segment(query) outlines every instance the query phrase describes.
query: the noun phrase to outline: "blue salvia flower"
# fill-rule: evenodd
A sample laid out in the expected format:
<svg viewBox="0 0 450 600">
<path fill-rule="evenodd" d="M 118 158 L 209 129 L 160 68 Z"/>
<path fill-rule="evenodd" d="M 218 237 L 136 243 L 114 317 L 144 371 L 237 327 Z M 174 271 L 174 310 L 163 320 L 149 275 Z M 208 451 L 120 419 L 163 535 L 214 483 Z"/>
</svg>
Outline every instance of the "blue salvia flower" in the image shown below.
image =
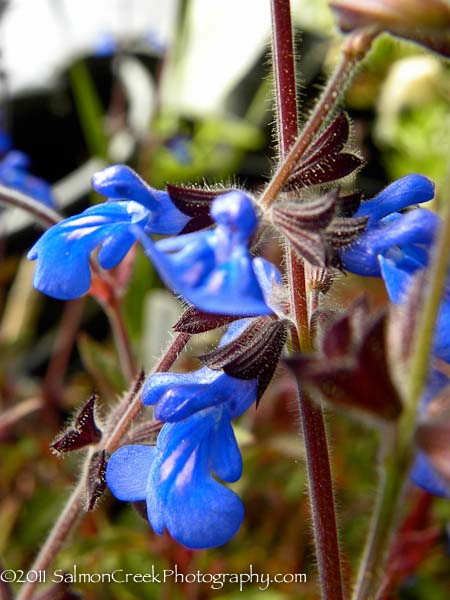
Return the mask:
<svg viewBox="0 0 450 600">
<path fill-rule="evenodd" d="M 161 534 L 166 528 L 174 539 L 188 547 L 195 549 L 219 546 L 228 541 L 239 529 L 244 513 L 242 502 L 236 494 L 217 481 L 215 477 L 230 483 L 239 479 L 242 471 L 242 460 L 230 420 L 239 416 L 248 409 L 257 398 L 257 381 L 236 379 L 220 371 L 204 368 L 189 374 L 154 374 L 148 378 L 143 391 L 143 402 L 156 405 L 155 415 L 168 421 L 160 432 L 156 447 L 140 446 L 125 446 L 114 453 L 108 464 L 106 478 L 112 493 L 119 499 L 129 501 L 146 500 L 149 522 L 156 533 Z M 248 324 L 249 320 L 245 319 L 232 324 L 220 344 L 227 343 L 238 336 Z"/>
<path fill-rule="evenodd" d="M 340 254 L 344 268 L 357 274 L 383 277 L 391 302 L 400 303 L 405 301 L 414 276 L 420 270 L 425 268 L 429 262 L 429 251 L 441 224 L 440 218 L 434 213 L 425 209 L 415 208 L 405 213 L 396 212 L 413 205 L 431 200 L 434 194 L 434 187 L 431 181 L 420 175 L 409 175 L 391 184 L 375 198 L 362 204 L 355 216 L 369 216 L 366 231 L 349 247 L 342 250 Z M 448 331 L 450 320 L 450 277 L 441 304 L 436 330 L 434 352 L 441 358 L 450 362 L 450 338 Z"/>
<path fill-rule="evenodd" d="M 245 194 L 239 191 L 232 191 L 217 197 L 213 202 L 211 208 L 211 215 L 217 226 L 212 230 L 201 231 L 159 241 L 155 244 L 136 229 L 136 235 L 167 286 L 198 308 L 206 312 L 242 316 L 269 314 L 273 311 L 267 304 L 256 273 L 257 266 L 263 259 L 252 257 L 249 248 L 250 240 L 257 227 L 258 221 L 252 202 Z"/>
<path fill-rule="evenodd" d="M 340 255 L 343 267 L 349 271 L 362 275 L 380 277 L 381 273 L 380 259 L 393 247 L 403 248 L 408 247 L 419 248 L 430 245 L 434 238 L 440 219 L 433 212 L 423 209 L 416 209 L 403 214 L 398 212 L 410 206 L 431 200 L 434 195 L 434 184 L 424 176 L 414 174 L 403 177 L 390 185 L 373 199 L 362 203 L 354 217 L 369 217 L 365 232 L 350 246 L 341 250 Z"/>
<path fill-rule="evenodd" d="M 131 228 L 133 224 L 139 226 L 144 233 L 157 233 L 161 234 L 176 233 L 182 230 L 189 218 L 178 210 L 172 203 L 167 193 L 151 188 L 135 173 L 129 168 L 123 165 L 109 167 L 94 175 L 92 183 L 95 190 L 109 198 L 107 202 L 91 207 L 79 214 L 62 221 L 45 232 L 28 253 L 28 258 L 32 260 L 37 259 L 37 265 L 34 277 L 34 284 L 37 289 L 53 297 L 64 300 L 77 298 L 89 290 L 91 282 L 91 275 L 89 261 L 91 253 L 95 248 L 100 247 L 98 258 L 100 265 L 106 269 L 111 269 L 120 263 L 136 240 Z"/>
<path fill-rule="evenodd" d="M 358 211 L 357 216 L 369 216 L 366 232 L 350 247 L 343 250 L 341 254 L 344 267 L 361 275 L 382 276 L 392 303 L 405 303 L 415 275 L 429 265 L 429 251 L 439 229 L 441 221 L 437 215 L 428 210 L 416 208 L 403 214 L 396 212 L 415 204 L 430 200 L 434 194 L 433 184 L 427 179 L 419 175 L 410 175 L 390 185 L 373 200 L 363 203 Z M 419 486 L 436 495 L 450 497 L 450 486 L 435 470 L 425 453 L 418 452 L 411 474 L 412 480 Z M 450 362 L 450 278 L 449 276 L 441 303 L 436 325 L 433 352 L 443 360 Z M 448 378 L 440 372 L 431 371 L 421 403 L 419 415 L 424 413 L 429 402 L 450 382 Z"/>
<path fill-rule="evenodd" d="M 210 312 L 242 316 L 272 313 L 265 300 L 263 291 L 257 277 L 257 272 L 263 259 L 253 258 L 249 250 L 250 239 L 257 226 L 258 220 L 251 200 L 243 192 L 235 191 L 219 196 L 212 202 L 211 215 L 217 225 L 214 230 L 201 231 L 159 241 L 154 244 L 148 233 L 168 234 L 181 232 L 189 218 L 173 205 L 167 193 L 150 188 L 127 166 L 114 166 L 99 173 L 93 177 L 93 189 L 109 197 L 110 201 L 90 208 L 55 225 L 42 236 L 27 255 L 31 260 L 38 259 L 33 283 L 38 290 L 60 299 L 72 299 L 88 292 L 91 280 L 89 258 L 95 248 L 100 247 L 98 258 L 100 265 L 107 270 L 118 265 L 137 238 L 140 242 L 164 281 L 171 289 L 198 308 Z"/>
<path fill-rule="evenodd" d="M 101 58 L 107 58 L 112 56 L 116 54 L 118 50 L 118 43 L 116 37 L 112 33 L 107 31 L 103 31 L 97 35 L 94 44 L 93 52 L 94 56 Z"/>
<path fill-rule="evenodd" d="M 390 298 L 393 303 L 400 304 L 405 302 L 412 284 L 415 274 L 426 267 L 429 262 L 429 253 L 424 249 L 409 247 L 402 250 L 395 248 L 388 251 L 385 256 L 380 258 L 380 263 L 383 279 Z M 437 318 L 435 331 L 433 351 L 435 355 L 450 363 L 450 276 L 448 276 Z"/>
<path fill-rule="evenodd" d="M 50 185 L 43 180 L 29 173 L 28 171 L 30 164 L 29 158 L 25 153 L 15 150 L 10 150 L 0 162 L 0 183 L 23 193 L 41 202 L 49 207 L 54 207 L 54 200 Z"/>
<path fill-rule="evenodd" d="M 438 474 L 427 456 L 424 452 L 418 451 L 411 473 L 411 480 L 418 486 L 435 495 L 450 498 L 450 483 Z M 425 415 L 429 402 L 441 392 L 446 387 L 450 384 L 450 379 L 445 375 L 439 371 L 433 370 L 430 374 L 420 408 L 420 416 Z"/>
</svg>

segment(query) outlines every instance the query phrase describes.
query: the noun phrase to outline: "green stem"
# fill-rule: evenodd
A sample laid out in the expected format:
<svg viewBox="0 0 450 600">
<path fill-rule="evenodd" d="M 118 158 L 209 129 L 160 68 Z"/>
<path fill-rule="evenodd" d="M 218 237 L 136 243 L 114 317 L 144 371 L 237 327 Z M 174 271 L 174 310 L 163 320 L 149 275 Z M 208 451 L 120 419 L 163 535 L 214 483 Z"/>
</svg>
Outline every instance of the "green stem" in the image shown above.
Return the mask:
<svg viewBox="0 0 450 600">
<path fill-rule="evenodd" d="M 414 340 L 413 352 L 409 369 L 410 374 L 406 391 L 404 411 L 397 430 L 392 434 L 393 441 L 387 452 L 382 473 L 382 484 L 372 522 L 371 531 L 360 568 L 356 587 L 353 596 L 353 600 L 366 600 L 376 596 L 390 542 L 393 536 L 398 519 L 404 485 L 409 473 L 413 455 L 415 428 L 418 408 L 423 392 L 428 374 L 436 320 L 446 282 L 449 265 L 450 243 L 450 202 L 447 201 L 443 224 L 433 254 L 434 260 L 430 269 L 430 281 Z"/>
</svg>

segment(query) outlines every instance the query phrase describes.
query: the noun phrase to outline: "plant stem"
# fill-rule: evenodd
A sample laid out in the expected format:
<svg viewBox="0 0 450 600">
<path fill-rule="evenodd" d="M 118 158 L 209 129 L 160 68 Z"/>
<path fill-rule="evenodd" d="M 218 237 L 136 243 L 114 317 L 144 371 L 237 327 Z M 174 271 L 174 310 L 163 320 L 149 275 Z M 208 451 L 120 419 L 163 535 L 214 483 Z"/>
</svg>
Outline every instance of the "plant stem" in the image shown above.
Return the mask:
<svg viewBox="0 0 450 600">
<path fill-rule="evenodd" d="M 80 480 L 79 484 L 75 488 L 68 499 L 64 509 L 56 522 L 39 553 L 30 570 L 45 571 L 50 566 L 53 560 L 63 545 L 67 537 L 77 523 L 82 511 L 84 496 L 84 481 Z M 17 600 L 31 600 L 38 581 L 29 581 L 23 585 L 17 597 Z"/>
<path fill-rule="evenodd" d="M 340 99 L 356 67 L 365 56 L 370 49 L 373 41 L 377 34 L 371 31 L 365 30 L 350 35 L 345 44 L 341 61 L 328 83 L 321 98 L 315 107 L 311 116 L 300 134 L 284 159 L 262 195 L 260 199 L 261 206 L 267 208 L 274 202 L 296 166 Z M 278 39 L 274 36 L 274 42 Z M 278 53 L 274 52 L 274 58 Z M 272 6 L 275 1 L 272 0 Z M 287 123 L 291 123 L 290 119 Z M 277 84 L 276 89 L 279 89 Z"/>
<path fill-rule="evenodd" d="M 433 254 L 434 258 L 430 271 L 430 281 L 425 298 L 423 309 L 414 338 L 413 352 L 409 368 L 409 378 L 405 396 L 404 412 L 402 416 L 391 447 L 386 454 L 382 479 L 382 485 L 372 523 L 371 532 L 360 568 L 357 584 L 353 596 L 353 600 L 365 600 L 376 594 L 388 549 L 396 527 L 404 485 L 409 473 L 413 455 L 415 428 L 418 408 L 428 374 L 433 338 L 438 311 L 447 279 L 450 249 L 450 202 L 447 202 L 443 225 Z"/>
<path fill-rule="evenodd" d="M 58 223 L 62 218 L 58 213 L 31 197 L 18 191 L 2 185 L 0 185 L 0 203 L 19 208 L 27 212 L 36 218 L 36 220 L 46 228 L 50 227 Z"/>
<path fill-rule="evenodd" d="M 113 290 L 108 303 L 102 304 L 110 323 L 122 371 L 125 377 L 128 381 L 134 378 L 137 372 L 137 366 L 131 346 L 131 344 L 122 313 L 120 302 Z"/>
<path fill-rule="evenodd" d="M 83 509 L 85 493 L 85 476 L 87 469 L 82 468 L 83 475 L 68 500 L 65 507 L 30 569 L 45 571 L 52 563 L 79 519 Z M 127 433 L 132 423 L 142 408 L 141 395 L 136 393 L 130 404 L 123 407 L 123 412 L 113 428 L 97 446 L 93 448 L 92 452 L 104 450 L 111 452 L 118 448 L 122 440 Z M 169 370 L 190 338 L 189 334 L 180 333 L 176 336 L 156 367 L 154 372 L 160 372 Z M 24 584 L 19 593 L 17 600 L 30 600 L 39 581 L 31 581 Z M 89 453 L 87 461 L 93 454 Z"/>
<path fill-rule="evenodd" d="M 101 448 L 109 452 L 113 452 L 119 446 L 122 439 L 127 432 L 132 422 L 139 413 L 142 408 L 142 402 L 138 393 L 126 409 L 114 428 L 109 435 L 106 441 L 101 444 Z M 185 333 L 181 333 L 176 336 L 166 352 L 158 363 L 153 372 L 163 372 L 168 371 L 188 342 L 190 335 Z"/>
<path fill-rule="evenodd" d="M 326 600 L 343 600 L 338 540 L 330 465 L 324 420 L 321 406 L 313 404 L 310 398 L 298 387 L 298 399 L 304 437 L 312 519 L 322 598 Z M 298 130 L 294 56 L 291 16 L 289 0 L 272 0 L 273 52 L 278 124 L 279 150 L 282 163 L 278 173 L 283 172 L 283 166 L 289 167 L 290 148 L 297 138 Z M 297 327 L 297 338 L 294 342 L 295 350 L 311 350 L 311 343 L 306 292 L 304 263 L 287 245 L 287 262 L 289 286 L 291 297 L 291 312 Z M 275 199 L 283 184 L 282 179 L 275 174 L 264 195 L 266 206 Z M 305 149 L 312 138 L 312 133 L 306 142 Z"/>
</svg>

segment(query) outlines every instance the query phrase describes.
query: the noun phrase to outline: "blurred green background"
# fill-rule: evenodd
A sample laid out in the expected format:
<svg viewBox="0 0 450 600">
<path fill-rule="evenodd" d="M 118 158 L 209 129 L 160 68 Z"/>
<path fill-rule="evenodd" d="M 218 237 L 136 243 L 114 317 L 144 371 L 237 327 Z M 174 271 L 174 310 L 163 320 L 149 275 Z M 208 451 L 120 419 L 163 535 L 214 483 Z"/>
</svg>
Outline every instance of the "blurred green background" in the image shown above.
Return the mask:
<svg viewBox="0 0 450 600">
<path fill-rule="evenodd" d="M 102 20 L 96 31 L 86 14 L 92 33 L 77 46 L 76 37 L 84 21 L 76 21 L 67 2 L 47 2 L 53 25 L 63 39 L 71 29 L 73 46 L 43 86 L 25 82 L 16 88 L 7 46 L 0 46 L 3 53 L 1 106 L 4 128 L 12 137 L 14 146 L 32 156 L 32 172 L 52 182 L 59 210 L 68 216 L 101 199 L 89 193 L 89 175 L 106 164 L 126 161 L 156 188 L 170 183 L 238 184 L 257 194 L 275 166 L 273 97 L 268 32 L 270 21 L 269 4 L 224 3 L 195 1 L 169 3 L 173 11 L 162 42 L 157 23 L 129 31 L 117 27 L 129 10 L 138 22 L 140 2 L 111 4 L 112 21 Z M 90 297 L 65 304 L 42 296 L 31 288 L 32 266 L 22 258 L 39 234 L 39 228 L 8 210 L 1 213 L 0 270 L 0 554 L 5 569 L 27 569 L 73 487 L 83 457 L 76 455 L 60 460 L 50 453 L 49 444 L 94 389 L 100 394 L 100 412 L 106 413 L 126 389 L 107 321 L 98 304 Z M 251 564 L 255 573 L 306 573 L 308 582 L 273 584 L 264 592 L 255 585 L 226 584 L 219 590 L 197 583 L 74 584 L 73 590 L 89 600 L 241 598 L 318 598 L 318 592 L 299 423 L 291 378 L 281 369 L 256 411 L 253 407 L 235 426 L 244 457 L 244 476 L 234 487 L 242 497 L 246 511 L 245 523 L 234 539 L 221 549 L 191 552 L 179 546 L 168 536 L 156 536 L 130 505 L 118 502 L 106 491 L 97 510 L 86 515 L 53 566 L 68 572 L 107 573 L 119 568 L 131 573 L 161 572 L 176 565 L 181 573 L 247 573 Z M 344 183 L 370 197 L 393 179 L 414 171 L 435 179 L 438 201 L 446 187 L 450 128 L 448 64 L 415 45 L 383 36 L 349 88 L 345 102 L 353 121 L 352 146 L 360 150 L 367 163 L 356 179 Z M 341 414 L 327 413 L 346 580 L 351 581 L 363 546 L 377 485 L 375 432 Z M 416 510 L 417 518 L 393 569 L 399 583 L 389 598 L 445 600 L 450 595 L 450 502 L 430 498 L 411 487 L 404 514 Z M 148 369 L 154 364 L 182 307 L 161 285 L 147 260 L 138 252 L 130 256 L 123 312 L 138 362 Z M 339 57 L 340 40 L 324 0 L 293 0 L 302 122 Z M 341 309 L 364 290 L 377 308 L 387 303 L 383 287 L 377 280 L 340 275 L 325 302 Z M 195 369 L 197 355 L 214 342 L 211 336 L 198 336 L 178 361 L 177 369 Z M 8 40 L 11 15 L 24 4 L 12 1 L 3 14 L 0 29 Z M 268 240 L 263 252 L 275 262 L 281 258 L 277 240 Z M 108 52 L 98 50 L 100 37 L 107 34 L 115 40 Z M 22 46 L 28 61 L 33 66 L 33 46 L 23 37 Z M 412 572 L 405 563 L 412 553 L 417 559 Z M 47 22 L 38 24 L 45 39 Z"/>
</svg>

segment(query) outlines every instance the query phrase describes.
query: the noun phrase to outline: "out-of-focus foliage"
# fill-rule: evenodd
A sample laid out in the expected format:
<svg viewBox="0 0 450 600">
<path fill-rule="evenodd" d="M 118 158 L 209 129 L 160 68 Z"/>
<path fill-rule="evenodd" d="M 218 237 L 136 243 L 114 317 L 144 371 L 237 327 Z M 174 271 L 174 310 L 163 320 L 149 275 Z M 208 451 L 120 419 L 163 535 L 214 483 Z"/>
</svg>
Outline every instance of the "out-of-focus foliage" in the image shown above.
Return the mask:
<svg viewBox="0 0 450 600">
<path fill-rule="evenodd" d="M 37 231 L 29 229 L 0 242 L 0 493 L 0 555 L 6 568 L 26 569 L 63 506 L 81 463 L 80 455 L 59 460 L 50 453 L 49 444 L 94 389 L 100 394 L 100 415 L 124 393 L 125 385 L 106 318 L 94 300 L 88 297 L 79 305 L 45 299 L 32 290 L 30 273 L 24 275 L 20 257 L 37 238 Z M 245 504 L 246 518 L 237 536 L 223 548 L 192 553 L 165 536 L 155 536 L 131 506 L 117 502 L 106 492 L 97 510 L 87 514 L 51 569 L 106 574 L 118 569 L 131 573 L 160 573 L 177 565 L 180 573 L 247 573 L 252 565 L 253 573 L 307 573 L 306 584 L 274 583 L 262 593 L 256 583 L 245 585 L 241 593 L 235 583 L 214 591 L 209 584 L 180 584 L 171 579 L 165 584 L 78 583 L 73 586 L 88 600 L 214 598 L 225 600 L 264 598 L 273 600 L 317 598 L 318 585 L 312 547 L 300 428 L 293 395 L 294 383 L 282 370 L 257 408 L 240 418 L 236 433 L 243 450 L 244 476 L 235 486 Z M 390 180 L 413 171 L 435 178 L 441 191 L 447 174 L 450 127 L 448 66 L 411 44 L 382 37 L 346 95 L 354 126 L 354 147 L 361 149 L 368 163 L 356 182 L 367 196 L 383 188 Z M 168 182 L 236 183 L 256 191 L 270 174 L 274 149 L 271 125 L 274 120 L 265 37 L 260 34 L 259 50 L 221 96 L 214 110 L 189 113 L 174 101 L 170 106 L 156 102 L 146 130 L 133 137 L 128 161 L 156 188 Z M 375 494 L 376 435 L 341 414 L 327 414 L 343 549 L 348 570 L 353 573 L 364 541 Z M 62 77 L 59 87 L 51 91 L 49 121 L 60 128 L 58 115 L 69 114 L 72 125 L 49 143 L 31 127 L 24 134 L 13 110 L 33 111 L 36 107 L 11 98 L 3 107 L 11 111 L 12 129 L 32 146 L 39 137 L 36 155 L 56 181 L 69 173 L 50 170 L 62 153 L 69 153 L 74 169 L 96 153 L 108 160 L 102 140 L 82 138 L 80 121 L 99 117 L 83 110 L 72 71 L 72 87 Z M 129 283 L 121 306 L 136 356 L 148 368 L 156 356 L 143 356 L 141 352 L 159 352 L 163 326 L 169 331 L 177 307 L 150 298 L 162 288 L 150 264 L 140 253 L 130 259 Z M 301 33 L 299 73 L 303 121 L 325 78 L 338 46 L 325 0 L 295 1 L 296 26 Z M 436 539 L 416 574 L 400 584 L 400 598 L 445 600 L 450 584 L 448 561 L 450 502 L 434 500 L 428 525 L 437 529 Z M 109 143 L 114 133 L 128 128 L 126 109 L 132 101 L 110 73 L 93 68 L 90 59 L 86 64 L 108 126 L 99 128 Z M 179 19 L 174 56 L 154 57 L 144 62 L 157 99 L 161 98 L 166 61 L 171 62 L 172 93 L 176 95 L 176 71 L 184 67 L 175 55 L 192 42 L 186 20 Z M 349 277 L 337 282 L 327 303 L 344 307 L 364 290 L 378 308 L 388 301 L 379 281 Z M 176 370 L 199 368 L 195 356 L 210 349 L 211 337 L 201 335 L 177 361 Z M 221 54 L 228 54 L 234 35 L 217 17 L 216 29 L 223 35 L 214 41 Z M 73 201 L 85 208 L 91 200 L 86 180 Z M 208 2 L 211 14 L 220 3 L 239 20 L 239 3 Z M 78 147 L 60 142 L 73 126 L 77 133 Z M 269 240 L 264 252 L 274 260 L 279 259 L 277 247 Z M 188 1 L 185 13 L 192 16 L 199 7 Z M 413 495 L 405 514 L 417 500 Z M 251 21 L 245 24 L 250 36 Z"/>
</svg>

